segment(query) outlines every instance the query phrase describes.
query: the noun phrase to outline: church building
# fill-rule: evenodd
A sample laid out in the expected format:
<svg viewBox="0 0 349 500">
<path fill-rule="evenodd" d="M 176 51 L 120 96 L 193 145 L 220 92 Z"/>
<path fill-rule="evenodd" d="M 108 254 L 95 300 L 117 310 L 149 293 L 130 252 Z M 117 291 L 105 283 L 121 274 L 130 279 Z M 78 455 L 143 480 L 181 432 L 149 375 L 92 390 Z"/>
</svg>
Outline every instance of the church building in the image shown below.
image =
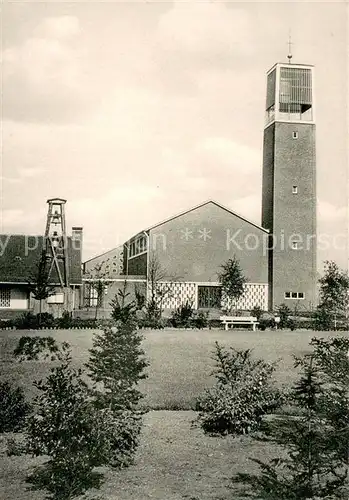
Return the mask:
<svg viewBox="0 0 349 500">
<path fill-rule="evenodd" d="M 237 305 L 240 310 L 248 311 L 257 306 L 264 310 L 274 310 L 283 302 L 293 309 L 297 303 L 308 310 L 316 306 L 316 180 L 314 90 L 314 69 L 311 65 L 292 64 L 290 55 L 288 63 L 277 63 L 267 72 L 266 115 L 264 133 L 262 203 L 262 216 L 261 225 L 255 224 L 214 200 L 207 201 L 167 220 L 141 230 L 122 245 L 84 263 L 85 283 L 85 307 L 95 306 L 97 298 L 90 280 L 97 279 L 96 269 L 108 282 L 101 306 L 107 312 L 110 302 L 126 280 L 130 295 L 140 293 L 149 298 L 151 284 L 154 280 L 154 267 L 158 272 L 157 285 L 168 291 L 164 296 L 163 310 L 172 310 L 189 300 L 195 309 L 223 309 L 227 306 L 222 295 L 218 277 L 220 266 L 235 256 L 247 280 L 244 294 Z"/>
</svg>

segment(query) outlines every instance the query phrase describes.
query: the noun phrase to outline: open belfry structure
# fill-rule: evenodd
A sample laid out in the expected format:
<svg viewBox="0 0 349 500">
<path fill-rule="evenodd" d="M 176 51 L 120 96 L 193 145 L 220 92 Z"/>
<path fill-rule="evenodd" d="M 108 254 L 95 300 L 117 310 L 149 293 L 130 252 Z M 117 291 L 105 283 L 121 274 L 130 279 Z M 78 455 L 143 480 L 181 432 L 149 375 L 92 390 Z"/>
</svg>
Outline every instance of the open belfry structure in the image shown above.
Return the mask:
<svg viewBox="0 0 349 500">
<path fill-rule="evenodd" d="M 266 115 L 264 133 L 262 203 L 262 226 L 270 232 L 268 263 L 268 300 L 270 309 L 287 301 L 305 300 L 314 306 L 316 299 L 316 172 L 314 86 L 314 67 L 307 65 L 278 63 L 270 69 L 267 75 Z"/>
</svg>

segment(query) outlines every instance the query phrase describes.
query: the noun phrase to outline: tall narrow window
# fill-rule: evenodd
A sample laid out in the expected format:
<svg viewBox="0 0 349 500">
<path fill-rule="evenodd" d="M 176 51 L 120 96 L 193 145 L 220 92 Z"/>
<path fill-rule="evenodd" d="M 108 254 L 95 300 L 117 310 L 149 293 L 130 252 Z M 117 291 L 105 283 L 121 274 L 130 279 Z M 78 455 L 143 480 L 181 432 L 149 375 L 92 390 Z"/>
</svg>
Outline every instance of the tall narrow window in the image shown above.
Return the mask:
<svg viewBox="0 0 349 500">
<path fill-rule="evenodd" d="M 292 187 L 292 193 L 294 194 L 298 194 L 298 186 L 294 185 Z"/>
<path fill-rule="evenodd" d="M 298 132 L 297 131 L 293 131 L 292 135 L 293 139 L 298 139 Z"/>
<path fill-rule="evenodd" d="M 292 249 L 298 249 L 298 242 L 294 241 L 292 243 Z"/>
</svg>

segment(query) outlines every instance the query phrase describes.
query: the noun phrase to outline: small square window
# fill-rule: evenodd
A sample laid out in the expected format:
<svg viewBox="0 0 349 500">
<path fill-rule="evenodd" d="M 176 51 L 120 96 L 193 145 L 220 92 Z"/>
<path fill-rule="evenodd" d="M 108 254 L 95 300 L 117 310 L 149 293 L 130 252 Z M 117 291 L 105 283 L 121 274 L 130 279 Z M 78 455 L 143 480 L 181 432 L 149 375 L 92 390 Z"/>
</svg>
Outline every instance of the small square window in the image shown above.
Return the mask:
<svg viewBox="0 0 349 500">
<path fill-rule="evenodd" d="M 299 292 L 298 294 L 298 298 L 300 299 L 304 299 L 304 293 L 303 292 Z"/>
<path fill-rule="evenodd" d="M 297 292 L 292 292 L 292 298 L 298 298 L 298 296 Z"/>
<path fill-rule="evenodd" d="M 285 292 L 285 299 L 287 299 L 291 298 L 291 292 Z"/>
<path fill-rule="evenodd" d="M 292 187 L 292 193 L 294 194 L 298 194 L 298 186 L 294 185 Z"/>
<path fill-rule="evenodd" d="M 298 249 L 298 242 L 293 241 L 292 244 L 292 249 Z"/>
<path fill-rule="evenodd" d="M 297 131 L 293 131 L 292 135 L 293 139 L 298 139 L 298 132 Z"/>
</svg>

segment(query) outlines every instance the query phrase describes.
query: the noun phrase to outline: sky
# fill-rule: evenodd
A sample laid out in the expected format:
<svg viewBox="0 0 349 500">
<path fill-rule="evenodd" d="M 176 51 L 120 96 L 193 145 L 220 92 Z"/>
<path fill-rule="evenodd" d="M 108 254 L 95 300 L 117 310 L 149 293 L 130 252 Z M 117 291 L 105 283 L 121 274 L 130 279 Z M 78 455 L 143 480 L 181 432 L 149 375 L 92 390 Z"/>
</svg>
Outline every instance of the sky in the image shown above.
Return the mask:
<svg viewBox="0 0 349 500">
<path fill-rule="evenodd" d="M 117 2 L 7 2 L 3 0 L 1 53 L 2 67 L 2 131 L 0 232 L 8 234 L 40 234 L 44 232 L 48 197 L 66 198 L 67 227 L 78 225 L 84 228 L 84 260 L 116 246 L 140 230 L 209 199 L 213 199 L 256 223 L 261 224 L 262 152 L 266 82 L 266 72 L 275 62 L 287 62 L 289 32 L 292 37 L 293 62 L 316 65 L 316 90 L 318 231 L 328 242 L 318 253 L 319 268 L 325 259 L 336 260 L 341 267 L 348 267 L 348 14 L 345 2 Z"/>
</svg>

